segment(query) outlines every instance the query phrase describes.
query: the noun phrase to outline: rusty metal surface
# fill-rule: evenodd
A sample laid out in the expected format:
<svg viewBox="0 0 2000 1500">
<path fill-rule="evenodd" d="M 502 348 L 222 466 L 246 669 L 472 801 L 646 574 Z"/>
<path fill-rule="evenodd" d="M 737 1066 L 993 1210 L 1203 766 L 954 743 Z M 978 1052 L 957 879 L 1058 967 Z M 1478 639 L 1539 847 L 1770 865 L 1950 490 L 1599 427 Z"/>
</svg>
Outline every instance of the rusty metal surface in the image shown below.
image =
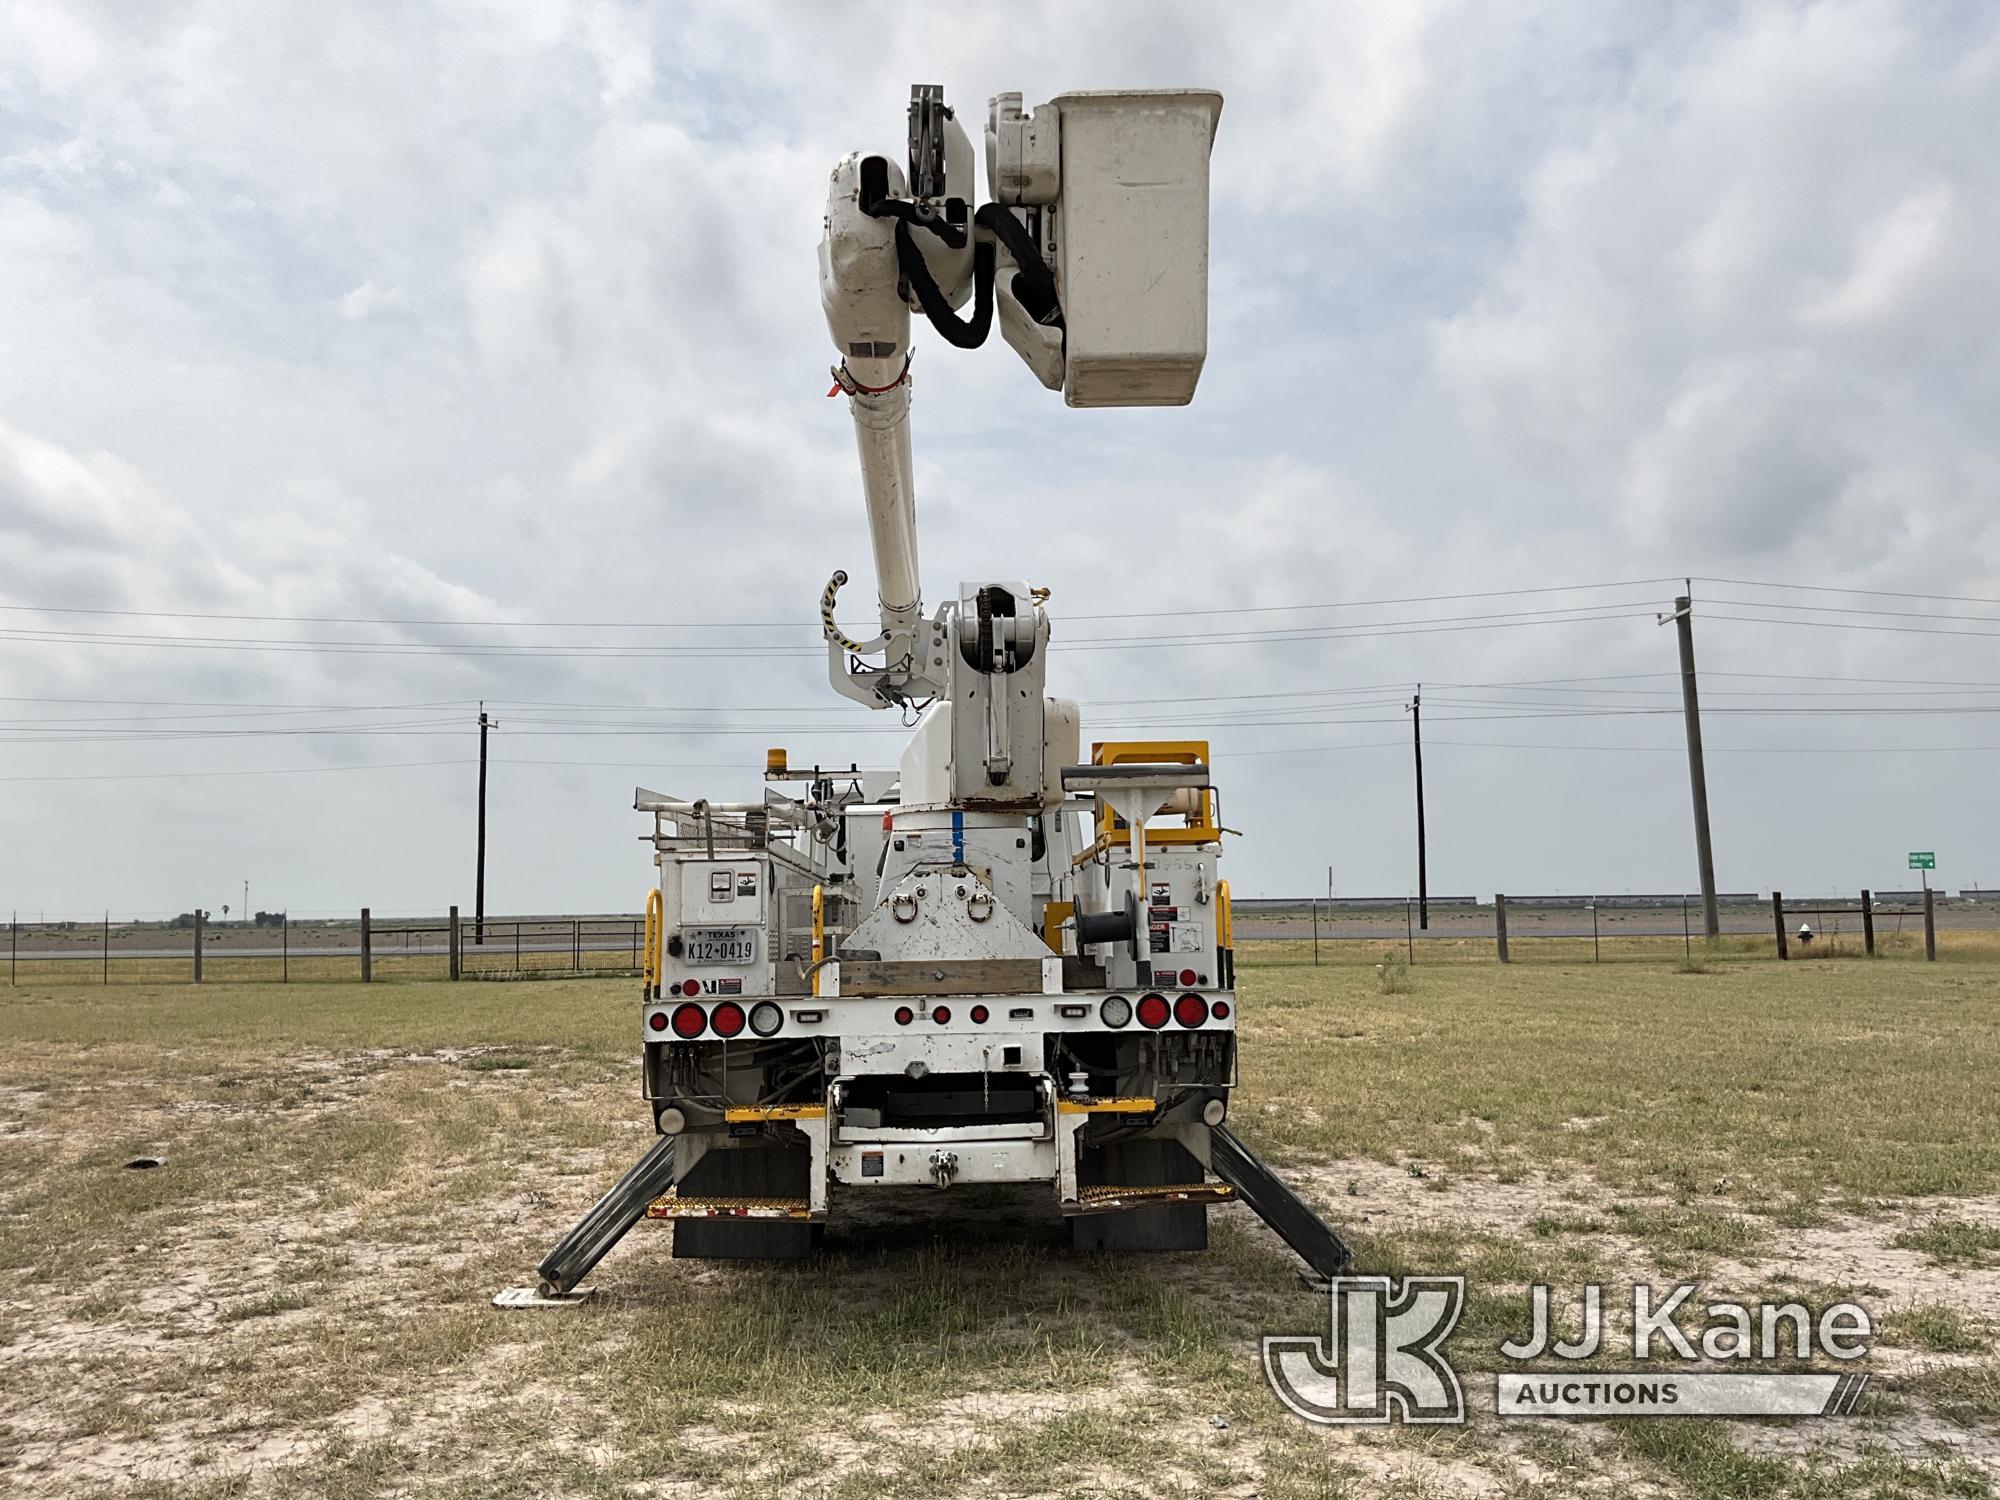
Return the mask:
<svg viewBox="0 0 2000 1500">
<path fill-rule="evenodd" d="M 1156 1205 L 1162 1203 L 1224 1203 L 1237 1199 L 1237 1190 L 1226 1182 L 1145 1186 L 1100 1185 L 1083 1187 L 1079 1190 L 1078 1203 L 1087 1210 L 1099 1210 Z"/>
<path fill-rule="evenodd" d="M 645 1217 L 654 1220 L 667 1219 L 733 1218 L 806 1220 L 811 1217 L 809 1201 L 804 1198 L 751 1197 L 741 1196 L 680 1196 L 677 1191 L 670 1191 L 652 1202 L 645 1211 Z"/>
</svg>

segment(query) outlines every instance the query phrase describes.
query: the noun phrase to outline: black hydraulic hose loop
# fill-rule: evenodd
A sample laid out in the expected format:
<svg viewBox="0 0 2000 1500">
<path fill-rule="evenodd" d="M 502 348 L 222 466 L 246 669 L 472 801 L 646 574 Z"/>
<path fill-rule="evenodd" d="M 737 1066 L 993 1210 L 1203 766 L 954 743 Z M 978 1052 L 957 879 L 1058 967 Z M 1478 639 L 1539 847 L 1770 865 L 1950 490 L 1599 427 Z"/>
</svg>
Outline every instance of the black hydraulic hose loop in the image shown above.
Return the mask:
<svg viewBox="0 0 2000 1500">
<path fill-rule="evenodd" d="M 1025 226 L 1003 204 L 989 203 L 977 210 L 973 220 L 1005 245 L 1019 267 L 1012 289 L 1025 310 L 1039 323 L 1060 328 L 1063 322 L 1054 276 Z"/>
<path fill-rule="evenodd" d="M 939 334 L 956 347 L 972 350 L 983 345 L 991 325 L 995 255 L 991 241 L 981 240 L 976 243 L 974 272 L 975 306 L 971 317 L 961 322 L 932 276 L 905 223 L 899 222 L 895 231 L 899 268 L 917 295 L 918 303 Z"/>
<path fill-rule="evenodd" d="M 963 248 L 966 243 L 966 229 L 940 216 L 920 213 L 914 203 L 886 196 L 860 203 L 863 212 L 869 216 L 894 219 L 900 224 L 927 229 L 951 249 Z"/>
</svg>

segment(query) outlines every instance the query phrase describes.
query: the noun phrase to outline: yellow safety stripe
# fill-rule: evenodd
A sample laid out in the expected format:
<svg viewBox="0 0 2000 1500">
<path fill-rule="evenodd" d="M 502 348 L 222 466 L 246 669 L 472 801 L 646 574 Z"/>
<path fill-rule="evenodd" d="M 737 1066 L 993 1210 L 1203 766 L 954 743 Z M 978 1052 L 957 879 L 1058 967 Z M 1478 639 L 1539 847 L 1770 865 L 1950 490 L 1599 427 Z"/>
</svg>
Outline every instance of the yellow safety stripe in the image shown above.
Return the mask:
<svg viewBox="0 0 2000 1500">
<path fill-rule="evenodd" d="M 732 1106 L 725 1110 L 725 1121 L 732 1123 L 742 1123 L 778 1120 L 794 1120 L 824 1118 L 826 1111 L 825 1104 L 810 1104 L 759 1106 Z"/>
<path fill-rule="evenodd" d="M 1127 1097 L 1096 1100 L 1077 1101 L 1064 1099 L 1058 1101 L 1058 1112 L 1068 1114 L 1111 1113 L 1151 1113 L 1157 1108 L 1157 1101 L 1149 1097 Z"/>
</svg>

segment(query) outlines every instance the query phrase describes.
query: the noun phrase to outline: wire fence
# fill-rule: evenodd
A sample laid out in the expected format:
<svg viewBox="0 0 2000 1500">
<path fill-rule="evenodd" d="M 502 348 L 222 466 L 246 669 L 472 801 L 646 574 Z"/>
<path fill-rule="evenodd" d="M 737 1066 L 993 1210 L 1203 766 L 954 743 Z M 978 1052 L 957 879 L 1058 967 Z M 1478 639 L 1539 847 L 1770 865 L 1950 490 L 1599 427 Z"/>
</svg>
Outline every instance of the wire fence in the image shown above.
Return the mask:
<svg viewBox="0 0 2000 1500">
<path fill-rule="evenodd" d="M 1837 958 L 2000 958 L 2000 903 L 1983 891 L 1946 899 L 1918 890 L 1804 898 L 1735 894 L 1720 905 L 1720 935 L 1705 939 L 1699 896 L 1434 899 L 1427 913 L 1403 898 L 1238 902 L 1235 917 L 1237 950 L 1245 963 L 1285 965 L 1505 963 L 1509 964 L 1656 963 Z M 640 975 L 644 961 L 644 919 L 636 914 L 556 915 L 468 919 L 455 908 L 442 917 L 376 921 L 366 908 L 350 919 L 261 913 L 253 921 L 216 922 L 200 911 L 163 921 L 10 921 L 1 961 L 8 986 L 458 980 Z"/>
<path fill-rule="evenodd" d="M 1289 965 L 1484 963 L 1488 964 L 1675 963 L 1836 958 L 2000 959 L 2000 904 L 1987 892 L 1944 893 L 1919 889 L 1805 897 L 1735 893 L 1719 902 L 1717 936 L 1706 937 L 1699 895 L 1432 899 L 1427 913 L 1413 897 L 1236 903 L 1237 950 L 1249 961 Z"/>
<path fill-rule="evenodd" d="M 260 922 L 212 922 L 201 912 L 163 922 L 9 921 L 3 958 L 9 986 L 154 984 L 188 982 L 278 983 L 397 980 L 501 980 L 519 977 L 637 976 L 643 961 L 644 921 L 637 915 L 549 916 L 465 919 L 455 910 L 442 918 L 377 922 L 366 909 L 353 918 L 294 920 L 280 913 Z"/>
</svg>

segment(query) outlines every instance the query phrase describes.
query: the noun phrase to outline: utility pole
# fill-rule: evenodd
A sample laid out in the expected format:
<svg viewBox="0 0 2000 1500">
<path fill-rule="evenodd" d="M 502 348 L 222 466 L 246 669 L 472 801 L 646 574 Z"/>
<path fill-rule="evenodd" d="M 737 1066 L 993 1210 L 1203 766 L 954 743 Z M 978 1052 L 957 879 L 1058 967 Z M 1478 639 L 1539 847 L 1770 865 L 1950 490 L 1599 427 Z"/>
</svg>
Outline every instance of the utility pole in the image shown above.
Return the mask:
<svg viewBox="0 0 2000 1500">
<path fill-rule="evenodd" d="M 488 733 L 492 723 L 481 702 L 479 718 L 479 754 L 475 907 L 475 943 L 483 945 L 484 889 L 486 851 L 486 826 L 488 746 Z"/>
<path fill-rule="evenodd" d="M 1418 925 L 1420 930 L 1428 930 L 1427 866 L 1423 766 L 1421 744 L 1421 686 L 1419 682 L 1409 706 L 1412 715 L 1415 774 L 1418 871 Z"/>
<path fill-rule="evenodd" d="M 1705 936 L 1711 940 L 1719 937 L 1719 922 L 1693 642 L 1691 580 L 1688 593 L 1676 598 L 1673 618 L 1677 631 L 1688 757 Z"/>
</svg>

